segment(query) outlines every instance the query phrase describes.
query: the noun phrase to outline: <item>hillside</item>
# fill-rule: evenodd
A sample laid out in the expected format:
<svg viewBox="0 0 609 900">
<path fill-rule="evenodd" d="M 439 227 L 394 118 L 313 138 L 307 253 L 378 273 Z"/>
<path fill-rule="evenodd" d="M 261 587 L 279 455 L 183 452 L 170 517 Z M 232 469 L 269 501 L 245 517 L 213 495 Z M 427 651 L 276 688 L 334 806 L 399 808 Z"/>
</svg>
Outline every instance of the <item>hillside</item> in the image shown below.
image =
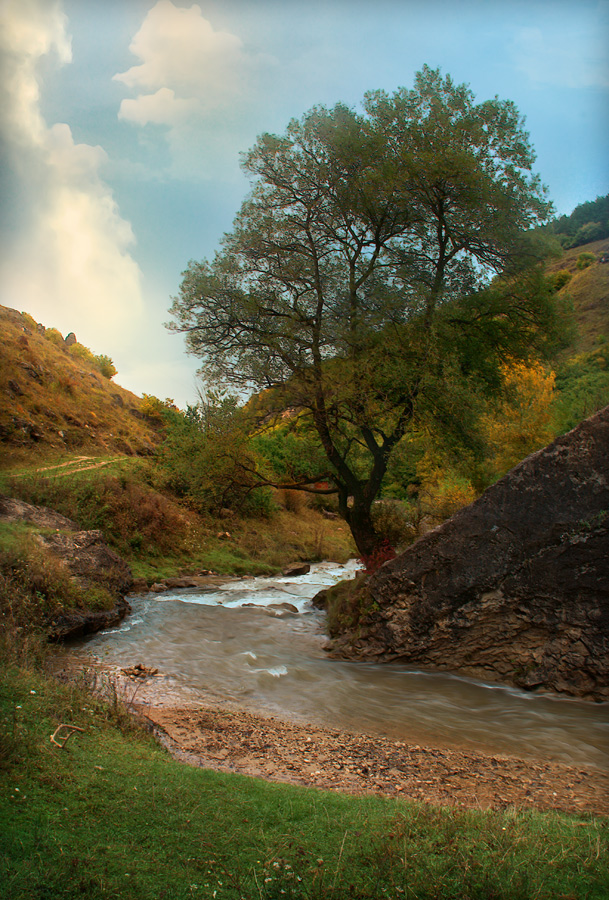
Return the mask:
<svg viewBox="0 0 609 900">
<path fill-rule="evenodd" d="M 571 278 L 561 290 L 572 299 L 577 327 L 577 333 L 573 343 L 565 352 L 566 357 L 593 350 L 604 338 L 609 341 L 609 237 L 598 241 L 566 250 L 562 255 L 548 265 L 548 271 L 553 274 L 563 271 L 570 272 Z M 594 254 L 596 261 L 582 268 L 578 261 L 583 254 Z"/>
<path fill-rule="evenodd" d="M 55 329 L 38 324 L 26 313 L 0 306 L 0 333 L 2 337 L 2 353 L 0 357 L 0 441 L 5 447 L 4 457 L 30 456 L 32 451 L 47 457 L 52 451 L 112 453 L 131 456 L 152 454 L 158 439 L 158 422 L 143 413 L 143 400 L 115 383 L 108 375 L 115 370 L 107 357 L 96 357 L 72 336 L 66 339 Z"/>
</svg>

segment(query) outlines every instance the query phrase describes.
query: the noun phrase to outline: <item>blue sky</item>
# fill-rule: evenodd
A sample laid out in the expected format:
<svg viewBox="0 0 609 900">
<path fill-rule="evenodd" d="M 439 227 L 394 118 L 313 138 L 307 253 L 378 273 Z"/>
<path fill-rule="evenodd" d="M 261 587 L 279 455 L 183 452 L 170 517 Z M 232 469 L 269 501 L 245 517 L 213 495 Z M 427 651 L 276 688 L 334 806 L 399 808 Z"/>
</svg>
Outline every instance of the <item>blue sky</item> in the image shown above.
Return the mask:
<svg viewBox="0 0 609 900">
<path fill-rule="evenodd" d="M 196 360 L 184 353 L 182 337 L 166 332 L 167 310 L 189 260 L 212 256 L 249 188 L 239 168 L 239 153 L 248 149 L 261 131 L 279 132 L 314 105 L 344 102 L 356 108 L 367 90 L 408 87 L 424 63 L 469 84 L 479 101 L 495 96 L 514 101 L 523 115 L 537 154 L 537 168 L 560 214 L 609 191 L 609 0 L 306 0 L 201 0 L 197 3 L 163 0 L 0 0 L 0 136 L 2 205 L 0 271 L 0 303 L 31 313 L 39 321 L 75 335 L 95 352 L 111 355 L 119 371 L 115 381 L 136 392 L 172 398 L 181 406 L 196 399 Z"/>
</svg>

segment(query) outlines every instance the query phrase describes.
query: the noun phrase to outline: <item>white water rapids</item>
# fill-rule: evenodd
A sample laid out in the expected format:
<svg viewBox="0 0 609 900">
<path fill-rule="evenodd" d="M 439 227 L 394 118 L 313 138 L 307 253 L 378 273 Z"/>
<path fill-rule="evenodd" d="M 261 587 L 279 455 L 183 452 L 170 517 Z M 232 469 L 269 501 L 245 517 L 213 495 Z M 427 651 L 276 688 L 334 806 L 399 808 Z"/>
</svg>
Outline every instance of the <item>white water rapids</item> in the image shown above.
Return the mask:
<svg viewBox="0 0 609 900">
<path fill-rule="evenodd" d="M 424 672 L 398 663 L 380 664 L 332 660 L 325 653 L 324 614 L 311 607 L 310 599 L 325 586 L 354 575 L 355 562 L 343 567 L 333 563 L 315 564 L 307 576 L 228 580 L 221 588 L 178 590 L 129 598 L 134 612 L 117 628 L 94 636 L 66 651 L 71 658 L 122 667 L 140 663 L 158 668 L 162 676 L 150 680 L 143 693 L 148 703 L 195 707 L 198 702 L 230 702 L 246 709 L 320 725 L 387 735 L 416 744 L 477 749 L 492 754 L 560 761 L 575 765 L 609 766 L 609 704 L 592 704 L 485 683 L 450 674 Z"/>
</svg>

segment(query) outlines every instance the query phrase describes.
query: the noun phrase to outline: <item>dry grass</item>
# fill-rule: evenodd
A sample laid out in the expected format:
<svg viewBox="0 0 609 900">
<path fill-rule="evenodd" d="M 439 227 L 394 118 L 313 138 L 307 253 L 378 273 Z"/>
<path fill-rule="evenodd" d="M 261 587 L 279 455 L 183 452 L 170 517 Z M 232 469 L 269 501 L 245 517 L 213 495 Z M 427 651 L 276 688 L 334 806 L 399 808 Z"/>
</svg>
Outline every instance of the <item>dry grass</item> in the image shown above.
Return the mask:
<svg viewBox="0 0 609 900">
<path fill-rule="evenodd" d="M 566 269 L 573 275 L 561 292 L 571 297 L 573 302 L 575 315 L 578 325 L 578 335 L 573 346 L 564 354 L 569 357 L 579 353 L 592 350 L 597 344 L 599 337 L 603 335 L 609 340 L 609 263 L 596 262 L 584 269 L 577 269 L 577 261 L 582 253 L 593 253 L 598 258 L 609 251 L 609 238 L 567 250 L 563 255 L 548 266 L 550 273 Z"/>
<path fill-rule="evenodd" d="M 32 453 L 55 451 L 82 451 L 93 448 L 99 451 L 146 455 L 152 452 L 157 441 L 157 431 L 141 412 L 141 399 L 102 375 L 92 354 L 79 344 L 67 347 L 55 329 L 47 329 L 45 334 L 39 333 L 31 316 L 0 306 L 0 327 L 3 349 L 0 365 L 0 440 L 21 459 Z"/>
</svg>

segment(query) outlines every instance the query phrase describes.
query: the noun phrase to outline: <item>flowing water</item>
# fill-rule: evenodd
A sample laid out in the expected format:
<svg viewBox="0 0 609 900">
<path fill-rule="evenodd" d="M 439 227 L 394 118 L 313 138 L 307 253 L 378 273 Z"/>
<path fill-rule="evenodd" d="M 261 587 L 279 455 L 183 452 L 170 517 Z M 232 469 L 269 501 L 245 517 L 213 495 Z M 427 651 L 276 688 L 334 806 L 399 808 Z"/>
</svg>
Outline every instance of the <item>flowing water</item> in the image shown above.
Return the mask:
<svg viewBox="0 0 609 900">
<path fill-rule="evenodd" d="M 92 659 L 107 665 L 124 667 L 138 663 L 157 667 L 163 675 L 148 682 L 142 693 L 148 702 L 195 706 L 199 700 L 235 703 L 244 708 L 331 727 L 387 735 L 413 743 L 480 749 L 488 753 L 555 760 L 577 765 L 609 766 L 609 706 L 529 693 L 444 673 L 428 673 L 400 664 L 357 663 L 330 659 L 324 650 L 324 614 L 314 609 L 308 601 L 323 587 L 355 574 L 355 564 L 322 563 L 311 567 L 309 575 L 292 578 L 252 578 L 233 580 L 213 590 L 188 589 L 130 598 L 134 612 L 117 628 L 94 636 L 67 651 L 83 663 Z"/>
</svg>

